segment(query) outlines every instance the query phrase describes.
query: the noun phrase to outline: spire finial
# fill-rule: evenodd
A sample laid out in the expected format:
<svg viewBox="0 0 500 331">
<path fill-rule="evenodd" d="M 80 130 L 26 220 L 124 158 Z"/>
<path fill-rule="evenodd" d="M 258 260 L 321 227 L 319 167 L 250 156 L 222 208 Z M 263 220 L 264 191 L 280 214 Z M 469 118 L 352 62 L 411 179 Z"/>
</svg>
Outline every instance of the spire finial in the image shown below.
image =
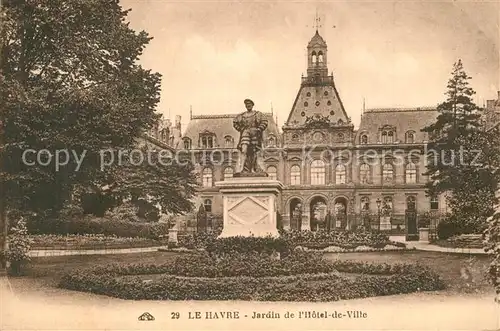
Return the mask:
<svg viewBox="0 0 500 331">
<path fill-rule="evenodd" d="M 192 120 L 192 115 L 193 117 L 192 112 L 192 105 L 190 105 L 190 120 Z"/>
<path fill-rule="evenodd" d="M 318 31 L 321 26 L 321 19 L 318 14 L 318 10 L 316 7 L 315 22 L 315 29 L 317 34 L 318 32 Z"/>
<path fill-rule="evenodd" d="M 364 115 L 365 111 L 365 97 L 363 97 L 363 108 L 362 112 Z"/>
</svg>

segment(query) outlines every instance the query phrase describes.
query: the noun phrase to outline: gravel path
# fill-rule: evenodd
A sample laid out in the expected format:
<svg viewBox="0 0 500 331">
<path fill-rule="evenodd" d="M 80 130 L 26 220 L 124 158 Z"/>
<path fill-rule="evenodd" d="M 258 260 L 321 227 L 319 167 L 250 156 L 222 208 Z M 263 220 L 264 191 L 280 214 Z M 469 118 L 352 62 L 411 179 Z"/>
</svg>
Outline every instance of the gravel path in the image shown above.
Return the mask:
<svg viewBox="0 0 500 331">
<path fill-rule="evenodd" d="M 493 295 L 468 296 L 450 295 L 435 292 L 372 298 L 326 303 L 276 303 L 254 302 L 177 302 L 155 301 L 128 301 L 85 293 L 75 292 L 41 286 L 27 290 L 12 291 L 12 288 L 18 288 L 22 279 L 9 280 L 1 277 L 1 314 L 0 318 L 2 330 L 20 329 L 69 330 L 111 329 L 128 330 L 134 329 L 155 330 L 260 330 L 294 330 L 298 329 L 333 330 L 492 330 L 500 328 L 500 306 L 493 301 Z M 283 314 L 287 311 L 297 314 L 303 310 L 347 313 L 352 310 L 360 311 L 367 314 L 367 318 L 285 319 Z M 205 312 L 238 311 L 240 319 L 218 319 L 214 320 L 198 319 L 188 319 L 188 312 L 200 311 L 205 318 Z M 282 315 L 280 319 L 255 320 L 251 318 L 254 312 L 266 312 L 273 311 Z M 137 317 L 146 311 L 155 316 L 155 321 L 145 322 L 138 321 Z M 180 312 L 180 319 L 171 319 L 174 312 Z"/>
</svg>

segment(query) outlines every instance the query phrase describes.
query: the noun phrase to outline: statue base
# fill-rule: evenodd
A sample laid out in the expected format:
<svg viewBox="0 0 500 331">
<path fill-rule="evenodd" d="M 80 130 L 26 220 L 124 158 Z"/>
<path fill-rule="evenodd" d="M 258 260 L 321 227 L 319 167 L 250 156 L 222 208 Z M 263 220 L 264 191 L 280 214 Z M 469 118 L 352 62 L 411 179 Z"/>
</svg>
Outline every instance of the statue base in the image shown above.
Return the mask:
<svg viewBox="0 0 500 331">
<path fill-rule="evenodd" d="M 255 173 L 251 172 L 247 173 L 248 172 L 239 172 L 239 173 L 232 174 L 234 178 L 249 177 L 253 177 L 251 178 L 258 177 L 268 177 L 268 174 L 265 172 L 259 172 Z"/>
<path fill-rule="evenodd" d="M 214 184 L 219 187 L 223 197 L 223 229 L 219 238 L 239 236 L 253 237 L 279 236 L 277 225 L 277 199 L 283 188 L 283 184 L 281 182 L 261 176 L 243 176 L 230 178 Z"/>
</svg>

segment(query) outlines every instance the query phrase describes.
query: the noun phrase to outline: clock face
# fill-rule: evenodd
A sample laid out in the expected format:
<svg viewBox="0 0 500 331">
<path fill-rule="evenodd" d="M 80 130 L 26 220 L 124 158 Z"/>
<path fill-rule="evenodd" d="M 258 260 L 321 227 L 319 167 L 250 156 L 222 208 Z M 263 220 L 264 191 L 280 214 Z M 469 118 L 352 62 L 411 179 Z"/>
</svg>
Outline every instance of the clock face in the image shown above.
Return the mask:
<svg viewBox="0 0 500 331">
<path fill-rule="evenodd" d="M 313 136 L 313 138 L 315 141 L 319 141 L 323 139 L 323 134 L 319 132 L 315 132 Z"/>
</svg>

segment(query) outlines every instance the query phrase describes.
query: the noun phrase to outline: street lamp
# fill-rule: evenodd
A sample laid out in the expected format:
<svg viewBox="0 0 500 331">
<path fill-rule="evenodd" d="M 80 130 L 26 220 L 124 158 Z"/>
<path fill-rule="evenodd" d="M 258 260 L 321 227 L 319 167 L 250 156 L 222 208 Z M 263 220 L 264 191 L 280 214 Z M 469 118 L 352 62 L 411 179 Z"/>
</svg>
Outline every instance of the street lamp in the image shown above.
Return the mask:
<svg viewBox="0 0 500 331">
<path fill-rule="evenodd" d="M 381 220 L 381 216 L 380 212 L 381 208 L 381 202 L 380 198 L 377 198 L 376 202 L 378 211 L 378 229 L 380 232 Z"/>
</svg>

